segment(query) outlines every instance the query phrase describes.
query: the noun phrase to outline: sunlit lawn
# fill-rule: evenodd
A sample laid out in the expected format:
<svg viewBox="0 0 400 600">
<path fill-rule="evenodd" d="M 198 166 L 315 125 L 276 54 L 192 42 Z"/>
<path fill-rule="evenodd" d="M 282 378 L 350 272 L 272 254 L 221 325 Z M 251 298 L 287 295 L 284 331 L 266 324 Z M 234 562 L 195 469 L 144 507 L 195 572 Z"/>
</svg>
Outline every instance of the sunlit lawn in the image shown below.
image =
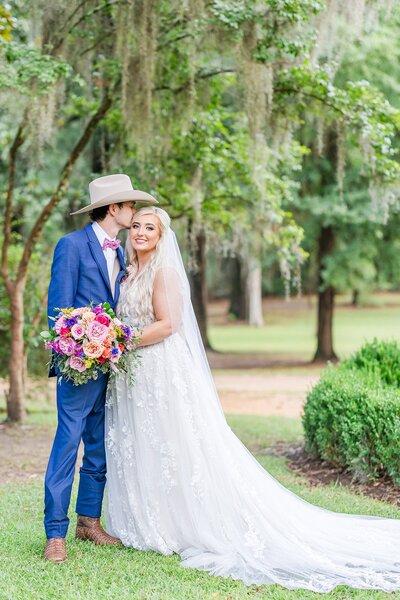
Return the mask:
<svg viewBox="0 0 400 600">
<path fill-rule="evenodd" d="M 289 591 L 277 586 L 250 586 L 180 567 L 178 556 L 164 557 L 152 552 L 142 552 L 127 548 L 112 548 L 96 547 L 88 543 L 76 541 L 73 536 L 74 515 L 71 509 L 72 522 L 68 538 L 68 562 L 58 566 L 45 562 L 42 557 L 44 538 L 42 523 L 42 483 L 37 481 L 0 486 L 0 600 L 93 600 L 97 599 L 112 600 L 136 599 L 145 600 L 237 600 L 246 599 L 281 600 L 321 599 L 321 595 L 300 590 Z M 390 505 L 352 494 L 346 489 L 335 486 L 310 488 L 305 480 L 289 471 L 285 459 L 259 454 L 257 458 L 279 481 L 310 502 L 335 511 L 398 517 L 400 512 Z M 260 417 L 231 415 L 228 420 L 233 429 L 250 448 L 259 450 L 277 441 L 297 442 L 301 437 L 300 420 L 281 417 Z M 352 590 L 342 587 L 323 597 L 335 600 L 400 598 L 400 594 L 388 595 L 380 592 Z M 42 415 L 37 411 L 33 422 L 45 425 L 49 420 L 49 414 Z"/>
<path fill-rule="evenodd" d="M 215 349 L 222 352 L 266 353 L 274 359 L 296 359 L 305 361 L 311 358 L 315 350 L 316 314 L 315 298 L 310 302 L 305 301 L 296 306 L 296 300 L 292 302 L 293 308 L 289 305 L 285 306 L 283 302 L 280 307 L 275 305 L 268 311 L 268 303 L 265 304 L 265 326 L 260 328 L 236 324 L 212 325 L 209 330 L 210 340 Z M 400 294 L 384 295 L 380 294 L 370 298 L 367 306 L 355 308 L 343 303 L 346 299 L 339 299 L 334 318 L 334 347 L 340 357 L 345 357 L 358 348 L 362 343 L 375 337 L 400 340 Z"/>
</svg>

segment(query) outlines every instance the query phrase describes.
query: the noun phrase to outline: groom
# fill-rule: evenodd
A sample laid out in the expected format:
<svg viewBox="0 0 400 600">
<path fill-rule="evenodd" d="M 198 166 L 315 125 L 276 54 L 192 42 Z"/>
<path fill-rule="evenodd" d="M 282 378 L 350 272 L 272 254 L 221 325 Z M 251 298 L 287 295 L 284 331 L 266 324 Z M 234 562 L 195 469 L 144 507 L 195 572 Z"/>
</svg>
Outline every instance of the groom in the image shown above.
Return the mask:
<svg viewBox="0 0 400 600">
<path fill-rule="evenodd" d="M 119 540 L 107 534 L 100 524 L 101 507 L 106 477 L 104 438 L 105 399 L 108 376 L 99 372 L 99 378 L 77 387 L 63 378 L 57 386 L 58 425 L 45 477 L 45 515 L 44 522 L 47 540 L 44 555 L 46 559 L 58 563 L 66 561 L 66 550 L 65 539 L 69 523 L 68 512 L 79 444 L 83 439 L 84 449 L 76 508 L 77 516 L 76 538 L 92 541 L 96 544 L 120 544 Z M 124 173 L 97 178 L 89 184 L 90 204 L 72 214 L 89 213 L 92 223 L 61 238 L 55 249 L 52 267 L 48 298 L 48 315 L 53 316 L 57 313 L 56 308 L 79 307 L 106 302 L 114 309 L 118 301 L 120 282 L 125 270 L 124 260 L 119 241 L 116 237 L 120 230 L 129 228 L 134 215 L 136 202 L 157 203 L 156 199 L 145 192 L 133 189 L 130 178 Z M 49 376 L 57 376 L 56 370 L 52 369 Z M 49 320 L 49 326 L 53 326 L 53 321 Z"/>
</svg>

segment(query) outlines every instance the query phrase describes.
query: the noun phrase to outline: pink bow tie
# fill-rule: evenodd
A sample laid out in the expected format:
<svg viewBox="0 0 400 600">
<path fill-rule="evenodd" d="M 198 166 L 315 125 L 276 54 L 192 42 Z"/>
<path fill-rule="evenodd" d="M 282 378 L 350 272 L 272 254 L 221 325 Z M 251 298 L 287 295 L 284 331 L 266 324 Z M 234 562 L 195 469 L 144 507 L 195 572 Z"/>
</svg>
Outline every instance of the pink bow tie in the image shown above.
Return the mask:
<svg viewBox="0 0 400 600">
<path fill-rule="evenodd" d="M 121 242 L 120 240 L 110 240 L 106 238 L 103 243 L 102 246 L 103 251 L 107 249 L 108 248 L 115 250 L 120 246 Z"/>
</svg>

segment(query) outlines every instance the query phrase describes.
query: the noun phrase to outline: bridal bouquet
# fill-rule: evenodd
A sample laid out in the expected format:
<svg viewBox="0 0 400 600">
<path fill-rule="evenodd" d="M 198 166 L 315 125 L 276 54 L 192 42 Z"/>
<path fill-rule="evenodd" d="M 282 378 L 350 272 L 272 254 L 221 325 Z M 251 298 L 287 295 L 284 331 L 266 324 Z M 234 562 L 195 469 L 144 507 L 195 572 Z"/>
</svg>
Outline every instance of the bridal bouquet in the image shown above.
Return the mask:
<svg viewBox="0 0 400 600">
<path fill-rule="evenodd" d="M 70 308 L 54 309 L 59 311 L 57 316 L 51 318 L 55 322 L 53 328 L 40 334 L 45 341 L 46 348 L 52 350 L 51 364 L 58 367 L 61 376 L 77 385 L 86 383 L 91 379 L 97 379 L 99 371 L 106 373 L 128 373 L 132 379 L 132 373 L 130 367 L 138 358 L 134 351 L 139 339 L 139 332 L 135 332 L 118 319 L 108 303 L 79 308 Z M 130 359 L 128 363 L 127 357 L 129 352 Z"/>
</svg>

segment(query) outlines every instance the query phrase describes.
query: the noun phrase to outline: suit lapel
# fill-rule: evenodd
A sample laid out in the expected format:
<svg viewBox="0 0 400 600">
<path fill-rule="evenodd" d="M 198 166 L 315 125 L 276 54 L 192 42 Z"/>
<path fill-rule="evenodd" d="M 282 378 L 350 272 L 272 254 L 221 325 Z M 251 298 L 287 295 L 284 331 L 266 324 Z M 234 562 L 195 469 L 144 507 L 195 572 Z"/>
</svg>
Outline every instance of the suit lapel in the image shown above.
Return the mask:
<svg viewBox="0 0 400 600">
<path fill-rule="evenodd" d="M 120 269 L 116 280 L 115 289 L 115 293 L 114 300 L 115 304 L 117 304 L 119 296 L 120 288 L 120 281 L 125 272 L 125 263 L 121 247 L 117 248 L 117 255 L 119 262 L 120 265 Z"/>
<path fill-rule="evenodd" d="M 103 251 L 90 223 L 84 228 L 88 238 L 88 244 L 93 257 L 98 266 L 100 272 L 106 285 L 111 292 L 111 286 L 108 274 L 106 259 L 105 259 Z"/>
</svg>

